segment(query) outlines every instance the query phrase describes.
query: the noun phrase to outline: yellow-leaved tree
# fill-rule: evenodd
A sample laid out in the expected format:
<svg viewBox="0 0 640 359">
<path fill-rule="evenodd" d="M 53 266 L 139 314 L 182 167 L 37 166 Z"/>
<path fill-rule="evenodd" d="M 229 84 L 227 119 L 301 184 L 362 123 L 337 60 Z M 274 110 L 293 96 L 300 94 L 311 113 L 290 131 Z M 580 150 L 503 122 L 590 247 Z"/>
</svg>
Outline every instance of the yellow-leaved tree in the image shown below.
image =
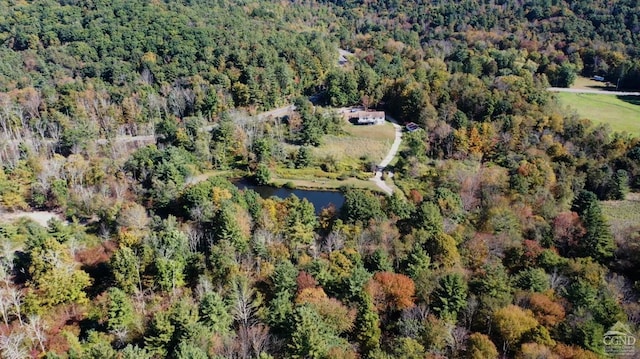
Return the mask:
<svg viewBox="0 0 640 359">
<path fill-rule="evenodd" d="M 41 246 L 35 248 L 30 252 L 31 262 L 29 269 L 30 279 L 27 284 L 30 289 L 25 299 L 27 312 L 38 313 L 60 304 L 68 304 L 73 303 L 82 304 L 88 301 L 85 289 L 92 284 L 92 280 L 86 272 L 77 268 L 78 264 L 74 261 L 67 246 L 59 242 L 52 236 L 44 240 Z"/>
<path fill-rule="evenodd" d="M 532 312 L 515 305 L 510 305 L 503 308 L 496 310 L 493 316 L 494 325 L 499 335 L 503 342 L 503 351 L 507 352 L 509 348 L 519 343 L 523 336 L 534 329 L 538 326 L 538 322 L 534 317 Z"/>
</svg>

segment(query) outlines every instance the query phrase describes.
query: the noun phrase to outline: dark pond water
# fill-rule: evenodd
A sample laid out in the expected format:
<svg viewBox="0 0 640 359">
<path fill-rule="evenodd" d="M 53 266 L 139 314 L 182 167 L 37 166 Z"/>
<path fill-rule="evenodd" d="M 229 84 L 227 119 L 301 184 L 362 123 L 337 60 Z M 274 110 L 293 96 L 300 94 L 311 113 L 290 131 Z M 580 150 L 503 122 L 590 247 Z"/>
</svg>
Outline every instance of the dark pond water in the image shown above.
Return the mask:
<svg viewBox="0 0 640 359">
<path fill-rule="evenodd" d="M 300 198 L 305 198 L 314 205 L 316 214 L 319 214 L 322 209 L 329 206 L 331 204 L 335 205 L 338 209 L 344 204 L 344 197 L 341 192 L 312 190 L 294 189 L 280 188 L 268 186 L 262 186 L 256 185 L 246 180 L 240 180 L 233 183 L 240 189 L 251 189 L 255 191 L 263 198 L 267 198 L 275 196 L 283 199 L 288 197 L 293 194 Z"/>
</svg>

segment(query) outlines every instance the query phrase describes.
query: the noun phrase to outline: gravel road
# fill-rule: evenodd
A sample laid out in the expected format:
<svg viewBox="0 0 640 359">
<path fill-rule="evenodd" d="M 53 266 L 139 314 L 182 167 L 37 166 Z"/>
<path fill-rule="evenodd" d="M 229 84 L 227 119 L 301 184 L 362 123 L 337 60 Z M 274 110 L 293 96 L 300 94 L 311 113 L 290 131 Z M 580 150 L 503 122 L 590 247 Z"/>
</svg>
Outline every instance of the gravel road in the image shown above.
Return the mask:
<svg viewBox="0 0 640 359">
<path fill-rule="evenodd" d="M 397 154 L 400 146 L 403 132 L 402 133 L 402 128 L 394 119 L 387 115 L 386 117 L 393 125 L 395 129 L 395 140 L 386 156 L 380 163 L 374 177 L 370 179 L 375 182 L 377 186 L 381 188 L 384 192 L 390 195 L 393 193 L 393 189 L 382 179 L 382 172 L 386 166 L 390 165 L 389 164 Z M 388 172 L 388 176 L 391 177 L 393 176 L 393 172 Z"/>
</svg>

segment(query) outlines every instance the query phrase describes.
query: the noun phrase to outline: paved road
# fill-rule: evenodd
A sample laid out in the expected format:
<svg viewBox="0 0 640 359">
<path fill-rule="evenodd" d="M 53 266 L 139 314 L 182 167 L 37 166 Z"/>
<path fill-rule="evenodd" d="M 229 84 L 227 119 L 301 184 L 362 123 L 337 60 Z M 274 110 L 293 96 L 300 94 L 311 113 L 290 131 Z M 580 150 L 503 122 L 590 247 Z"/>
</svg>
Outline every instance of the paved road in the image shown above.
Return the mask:
<svg viewBox="0 0 640 359">
<path fill-rule="evenodd" d="M 394 119 L 387 115 L 387 119 L 392 123 L 395 129 L 395 140 L 386 156 L 380 163 L 374 177 L 370 179 L 375 182 L 377 186 L 381 188 L 384 192 L 390 195 L 393 193 L 393 189 L 382 179 L 382 172 L 387 165 L 391 162 L 396 155 L 399 149 L 401 142 L 403 131 L 402 133 L 402 128 Z M 393 172 L 388 172 L 388 176 L 391 177 L 393 176 Z"/>
<path fill-rule="evenodd" d="M 548 91 L 555 92 L 565 92 L 583 94 L 603 94 L 607 95 L 626 96 L 640 96 L 640 92 L 634 92 L 612 91 L 601 90 L 589 89 L 582 89 L 562 88 L 552 87 L 547 89 Z"/>
</svg>

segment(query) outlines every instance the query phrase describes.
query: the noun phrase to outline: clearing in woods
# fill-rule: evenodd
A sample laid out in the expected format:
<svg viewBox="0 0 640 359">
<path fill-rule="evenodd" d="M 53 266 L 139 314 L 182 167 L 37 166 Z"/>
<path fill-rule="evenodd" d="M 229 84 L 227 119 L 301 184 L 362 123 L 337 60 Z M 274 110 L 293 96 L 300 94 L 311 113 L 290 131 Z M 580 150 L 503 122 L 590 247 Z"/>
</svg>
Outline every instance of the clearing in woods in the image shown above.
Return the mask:
<svg viewBox="0 0 640 359">
<path fill-rule="evenodd" d="M 629 193 L 624 200 L 612 201 L 605 201 L 601 202 L 603 211 L 611 227 L 613 233 L 618 235 L 622 234 L 631 227 L 637 227 L 640 222 L 640 193 Z"/>
<path fill-rule="evenodd" d="M 609 124 L 612 130 L 620 132 L 626 132 L 635 136 L 640 136 L 640 96 L 621 96 L 598 94 L 556 93 L 560 103 L 576 111 L 581 118 L 586 118 L 591 120 L 595 123 L 604 123 Z"/>
<path fill-rule="evenodd" d="M 395 128 L 389 121 L 381 125 L 354 125 L 350 123 L 346 123 L 343 128 L 347 134 L 339 136 L 329 135 L 323 137 L 322 145 L 316 148 L 312 148 L 312 153 L 315 165 L 302 169 L 278 168 L 272 172 L 272 184 L 279 185 L 290 182 L 298 188 L 314 188 L 335 189 L 345 186 L 350 186 L 375 190 L 380 190 L 374 183 L 368 180 L 372 176 L 374 167 L 383 160 L 389 151 L 395 139 Z M 323 165 L 331 164 L 332 169 L 329 173 L 322 169 Z M 299 146 L 289 145 L 285 147 L 292 151 Z M 369 163 L 372 168 L 367 168 Z"/>
</svg>

